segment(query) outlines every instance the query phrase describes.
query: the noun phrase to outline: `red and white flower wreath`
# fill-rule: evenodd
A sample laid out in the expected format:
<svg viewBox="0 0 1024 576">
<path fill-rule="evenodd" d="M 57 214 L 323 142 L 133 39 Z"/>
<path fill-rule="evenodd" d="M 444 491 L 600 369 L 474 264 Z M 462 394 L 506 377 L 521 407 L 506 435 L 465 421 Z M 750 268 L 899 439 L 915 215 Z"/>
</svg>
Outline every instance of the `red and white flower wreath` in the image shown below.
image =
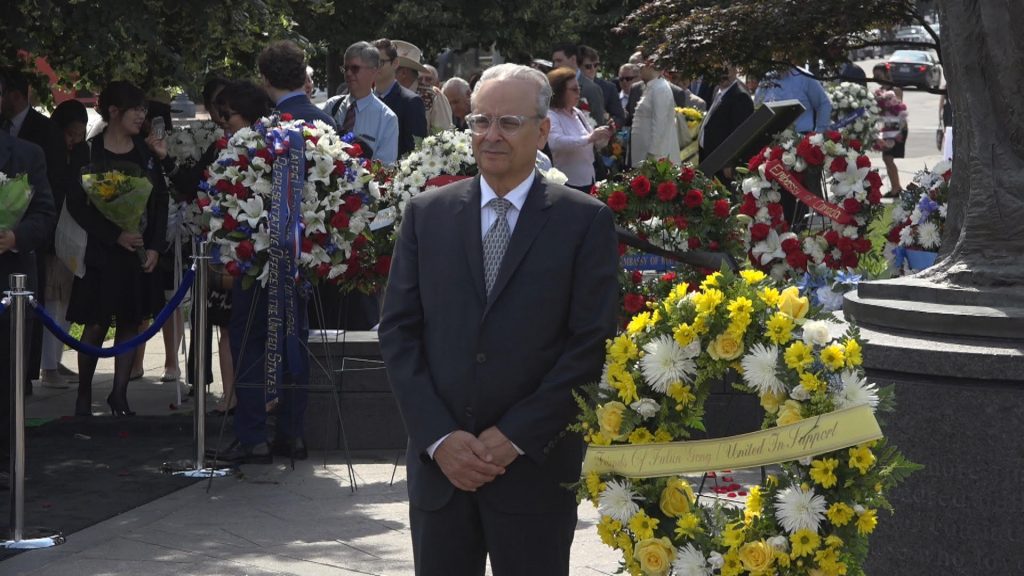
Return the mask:
<svg viewBox="0 0 1024 576">
<path fill-rule="evenodd" d="M 810 265 L 823 265 L 832 269 L 856 268 L 863 254 L 871 251 L 871 243 L 867 236 L 869 223 L 881 213 L 881 178 L 864 152 L 862 143 L 855 139 L 845 140 L 839 132 L 827 131 L 823 134 L 811 133 L 801 136 L 791 132 L 782 133 L 775 144 L 763 149 L 748 162 L 748 175 L 742 182 L 743 200 L 738 213 L 748 216 L 748 254 L 752 265 L 781 280 L 801 276 Z M 781 201 L 782 193 L 800 195 L 814 212 L 825 216 L 825 224 L 799 234 L 792 232 L 784 217 Z M 828 193 L 828 202 L 807 193 L 805 179 L 812 173 L 817 177 L 816 166 L 821 168 Z"/>
</svg>

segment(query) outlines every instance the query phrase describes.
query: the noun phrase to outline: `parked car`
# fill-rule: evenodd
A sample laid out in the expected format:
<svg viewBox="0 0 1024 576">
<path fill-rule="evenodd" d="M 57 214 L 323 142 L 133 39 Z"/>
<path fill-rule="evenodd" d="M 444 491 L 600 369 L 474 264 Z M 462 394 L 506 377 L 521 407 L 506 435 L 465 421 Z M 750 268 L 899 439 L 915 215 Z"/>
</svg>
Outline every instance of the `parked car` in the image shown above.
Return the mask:
<svg viewBox="0 0 1024 576">
<path fill-rule="evenodd" d="M 942 76 L 942 68 L 934 51 L 902 50 L 896 50 L 889 58 L 885 65 L 891 76 L 894 83 L 901 85 L 911 85 L 921 88 L 937 89 L 941 86 Z"/>
</svg>

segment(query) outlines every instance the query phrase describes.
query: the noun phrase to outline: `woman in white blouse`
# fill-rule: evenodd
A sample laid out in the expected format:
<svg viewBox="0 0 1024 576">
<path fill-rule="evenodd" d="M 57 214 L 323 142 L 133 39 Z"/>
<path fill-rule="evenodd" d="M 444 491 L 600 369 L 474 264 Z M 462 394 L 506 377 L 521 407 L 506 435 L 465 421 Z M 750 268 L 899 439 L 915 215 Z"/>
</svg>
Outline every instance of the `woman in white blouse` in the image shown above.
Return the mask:
<svg viewBox="0 0 1024 576">
<path fill-rule="evenodd" d="M 605 145 L 611 137 L 611 129 L 605 125 L 592 130 L 584 113 L 576 107 L 580 101 L 580 87 L 574 70 L 567 68 L 558 68 L 548 73 L 548 79 L 553 91 L 547 116 L 550 120 L 551 127 L 548 140 L 553 165 L 567 176 L 567 185 L 588 193 L 595 179 L 594 158 L 594 149 Z"/>
</svg>

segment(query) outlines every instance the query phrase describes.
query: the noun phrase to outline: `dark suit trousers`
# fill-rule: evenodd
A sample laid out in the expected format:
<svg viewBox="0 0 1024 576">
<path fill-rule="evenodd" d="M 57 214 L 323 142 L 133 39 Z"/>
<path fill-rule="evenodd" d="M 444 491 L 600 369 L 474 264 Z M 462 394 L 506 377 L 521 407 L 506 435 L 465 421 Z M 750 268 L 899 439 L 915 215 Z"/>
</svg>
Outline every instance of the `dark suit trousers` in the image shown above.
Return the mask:
<svg viewBox="0 0 1024 576">
<path fill-rule="evenodd" d="M 451 500 L 438 511 L 426 511 L 410 505 L 410 517 L 416 576 L 484 576 L 485 560 L 489 554 L 493 576 L 523 576 L 527 575 L 568 576 L 570 551 L 577 522 L 577 508 L 572 494 L 567 491 L 565 502 L 542 514 L 509 514 L 496 511 L 478 494 L 456 490 Z"/>
<path fill-rule="evenodd" d="M 13 422 L 12 403 L 11 395 L 13 390 L 13 373 L 14 365 L 11 353 L 11 318 L 12 312 L 9 308 L 0 318 L 0 458 L 0 470 L 6 471 L 8 466 L 6 458 L 9 454 L 10 441 L 13 436 L 11 427 Z M 25 338 L 25 354 L 24 358 L 27 372 L 29 349 L 29 338 L 34 324 L 28 316 Z M 32 313 L 26 304 L 26 314 Z"/>
<path fill-rule="evenodd" d="M 244 291 L 236 281 L 232 296 L 232 310 L 229 326 L 230 344 L 235 368 L 237 401 L 234 422 L 237 439 L 244 445 L 251 446 L 267 441 L 266 418 L 266 403 L 269 399 L 264 389 L 264 367 L 267 337 L 267 290 L 257 287 Z M 308 370 L 295 381 L 286 375 L 277 392 L 280 399 L 276 433 L 290 438 L 303 437 L 304 416 L 308 400 Z M 298 332 L 303 341 L 308 337 L 306 301 L 300 300 L 298 319 L 300 323 Z M 308 354 L 307 348 L 302 346 L 302 355 Z"/>
</svg>

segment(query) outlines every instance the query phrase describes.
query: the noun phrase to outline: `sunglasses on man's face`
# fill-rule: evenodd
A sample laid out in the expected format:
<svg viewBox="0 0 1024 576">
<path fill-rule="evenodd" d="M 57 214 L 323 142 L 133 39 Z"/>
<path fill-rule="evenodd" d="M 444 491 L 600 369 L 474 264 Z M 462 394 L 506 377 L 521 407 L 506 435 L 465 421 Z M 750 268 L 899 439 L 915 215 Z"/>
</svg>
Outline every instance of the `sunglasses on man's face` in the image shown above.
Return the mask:
<svg viewBox="0 0 1024 576">
<path fill-rule="evenodd" d="M 634 76 L 623 76 L 619 78 L 620 82 L 632 82 L 637 78 Z"/>
</svg>

